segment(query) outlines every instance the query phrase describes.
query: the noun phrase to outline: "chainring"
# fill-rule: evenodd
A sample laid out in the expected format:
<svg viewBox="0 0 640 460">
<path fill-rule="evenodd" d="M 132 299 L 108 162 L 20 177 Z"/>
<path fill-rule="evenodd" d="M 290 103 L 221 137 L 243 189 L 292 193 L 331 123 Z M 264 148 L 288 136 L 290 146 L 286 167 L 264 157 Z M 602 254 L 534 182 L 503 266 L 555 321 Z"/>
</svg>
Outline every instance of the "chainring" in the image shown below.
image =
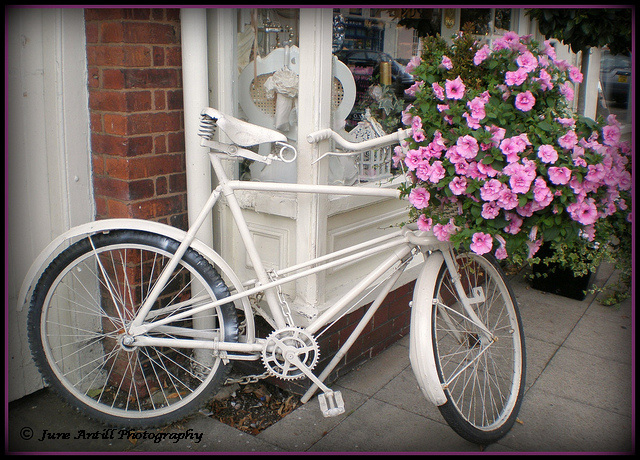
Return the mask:
<svg viewBox="0 0 640 460">
<path fill-rule="evenodd" d="M 287 327 L 273 332 L 267 338 L 262 353 L 262 360 L 265 367 L 270 374 L 279 378 L 286 380 L 293 380 L 305 377 L 305 374 L 288 358 L 292 353 L 310 370 L 314 368 L 318 361 L 319 357 L 319 347 L 314 337 L 303 329 L 295 327 Z"/>
</svg>

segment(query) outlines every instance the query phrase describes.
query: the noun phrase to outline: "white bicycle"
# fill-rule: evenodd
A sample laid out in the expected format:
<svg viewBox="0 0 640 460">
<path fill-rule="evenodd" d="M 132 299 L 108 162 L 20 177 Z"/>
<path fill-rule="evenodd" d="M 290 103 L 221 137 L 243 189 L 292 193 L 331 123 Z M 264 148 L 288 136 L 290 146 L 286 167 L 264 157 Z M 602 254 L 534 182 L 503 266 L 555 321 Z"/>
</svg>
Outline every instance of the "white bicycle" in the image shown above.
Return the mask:
<svg viewBox="0 0 640 460">
<path fill-rule="evenodd" d="M 356 340 L 407 266 L 414 257 L 425 259 L 413 292 L 410 334 L 410 362 L 424 397 L 437 406 L 450 426 L 463 437 L 475 443 L 488 444 L 504 436 L 514 424 L 524 393 L 525 361 L 524 335 L 516 300 L 496 260 L 470 253 L 457 253 L 447 244 L 409 224 L 390 234 L 277 271 L 267 271 L 261 261 L 235 195 L 235 190 L 281 191 L 303 193 L 399 197 L 398 190 L 385 188 L 266 183 L 232 180 L 225 173 L 222 160 L 248 158 L 257 162 L 292 161 L 297 153 L 282 133 L 241 121 L 209 107 L 202 112 L 199 131 L 203 145 L 211 147 L 210 160 L 219 181 L 199 216 L 187 232 L 159 223 L 133 219 L 115 219 L 93 222 L 71 229 L 52 242 L 35 261 L 24 282 L 19 299 L 30 304 L 28 331 L 33 358 L 45 380 L 67 401 L 92 418 L 107 424 L 139 428 L 164 425 L 194 413 L 223 386 L 234 360 L 261 360 L 269 375 L 285 379 L 309 378 L 313 384 L 301 400 L 306 403 L 320 388 L 319 402 L 325 417 L 345 412 L 341 392 L 332 390 L 323 382 Z M 368 256 L 385 252 L 390 254 L 344 296 L 305 327 L 296 324 L 278 293 L 282 284 L 350 262 L 366 263 Z M 224 195 L 255 271 L 256 279 L 241 281 L 222 257 L 194 236 L 220 197 Z M 316 374 L 319 352 L 317 337 L 351 309 L 361 294 L 375 288 L 379 292 L 353 332 L 324 370 Z M 360 143 L 349 143 L 329 129 L 309 135 L 309 143 L 331 138 L 348 153 L 396 143 L 410 135 L 409 129 Z M 247 148 L 265 143 L 276 144 L 277 153 L 262 157 Z M 261 338 L 256 332 L 255 315 L 263 316 L 273 330 Z M 222 143 L 213 139 L 217 125 L 232 142 Z"/>
</svg>

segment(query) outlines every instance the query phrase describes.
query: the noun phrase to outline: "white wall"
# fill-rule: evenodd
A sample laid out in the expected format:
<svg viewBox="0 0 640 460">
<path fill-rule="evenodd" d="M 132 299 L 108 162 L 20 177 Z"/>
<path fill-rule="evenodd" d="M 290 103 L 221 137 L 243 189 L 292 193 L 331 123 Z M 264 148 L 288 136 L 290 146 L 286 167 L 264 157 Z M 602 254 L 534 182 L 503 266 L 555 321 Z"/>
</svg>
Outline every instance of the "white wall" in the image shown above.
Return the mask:
<svg viewBox="0 0 640 460">
<path fill-rule="evenodd" d="M 7 64 L 7 133 L 5 159 L 7 166 L 7 220 L 5 225 L 7 250 L 8 291 L 5 298 L 5 316 L 8 332 L 8 346 L 5 351 L 8 364 L 8 400 L 17 399 L 42 387 L 42 381 L 31 358 L 26 334 L 27 308 L 16 312 L 17 296 L 23 279 L 31 263 L 45 246 L 56 236 L 72 226 L 93 220 L 94 213 L 91 186 L 91 167 L 89 149 L 89 126 L 84 16 L 83 9 L 32 9 L 13 8 L 6 10 Z"/>
</svg>

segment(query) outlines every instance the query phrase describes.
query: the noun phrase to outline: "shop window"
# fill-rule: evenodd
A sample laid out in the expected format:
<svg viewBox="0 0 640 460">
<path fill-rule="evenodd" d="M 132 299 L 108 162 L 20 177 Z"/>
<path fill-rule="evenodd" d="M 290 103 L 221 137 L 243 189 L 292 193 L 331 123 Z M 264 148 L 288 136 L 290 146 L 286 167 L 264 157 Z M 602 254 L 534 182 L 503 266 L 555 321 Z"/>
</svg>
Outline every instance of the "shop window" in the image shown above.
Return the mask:
<svg viewBox="0 0 640 460">
<path fill-rule="evenodd" d="M 490 41 L 493 35 L 501 35 L 512 29 L 512 9 L 508 8 L 464 8 L 460 10 L 460 23 L 462 29 L 470 23 L 472 26 L 472 33 L 479 36 L 482 36 Z"/>
</svg>

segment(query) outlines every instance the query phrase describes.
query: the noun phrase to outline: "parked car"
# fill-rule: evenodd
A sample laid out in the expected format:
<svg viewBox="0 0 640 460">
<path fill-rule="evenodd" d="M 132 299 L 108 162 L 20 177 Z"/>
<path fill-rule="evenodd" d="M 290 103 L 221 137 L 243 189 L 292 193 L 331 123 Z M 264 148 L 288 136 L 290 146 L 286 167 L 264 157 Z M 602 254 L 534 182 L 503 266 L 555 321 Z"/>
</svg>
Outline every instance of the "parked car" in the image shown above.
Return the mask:
<svg viewBox="0 0 640 460">
<path fill-rule="evenodd" d="M 631 60 L 629 55 L 611 55 L 606 49 L 601 59 L 600 76 L 600 80 L 605 99 L 622 105 L 626 107 L 629 97 L 630 86 L 631 80 Z"/>
<path fill-rule="evenodd" d="M 414 77 L 405 70 L 405 67 L 392 58 L 389 54 L 380 51 L 368 50 L 342 50 L 335 53 L 338 58 L 347 65 L 353 67 L 373 67 L 373 77 L 379 75 L 379 68 L 380 62 L 391 62 L 392 84 L 395 88 L 396 93 L 400 96 L 405 97 L 404 91 L 415 83 Z"/>
</svg>

